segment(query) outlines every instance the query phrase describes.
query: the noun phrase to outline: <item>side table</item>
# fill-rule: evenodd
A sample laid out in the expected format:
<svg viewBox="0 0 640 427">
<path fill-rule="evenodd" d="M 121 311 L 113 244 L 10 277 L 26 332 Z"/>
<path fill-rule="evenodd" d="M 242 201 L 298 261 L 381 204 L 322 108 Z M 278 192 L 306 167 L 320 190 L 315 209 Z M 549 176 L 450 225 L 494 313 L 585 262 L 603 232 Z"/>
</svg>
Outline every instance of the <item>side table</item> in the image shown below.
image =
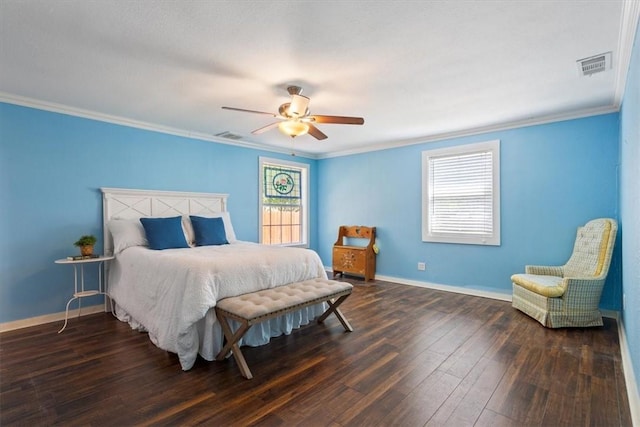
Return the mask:
<svg viewBox="0 0 640 427">
<path fill-rule="evenodd" d="M 66 259 L 59 259 L 54 262 L 57 264 L 63 264 L 72 265 L 74 269 L 74 290 L 73 297 L 67 302 L 65 312 L 65 321 L 63 327 L 57 332 L 60 333 L 67 327 L 69 305 L 73 300 L 100 294 L 107 296 L 103 288 L 104 262 L 114 259 L 114 256 L 99 256 L 99 257 L 76 260 Z M 98 263 L 98 290 L 85 290 L 84 277 L 84 265 L 94 263 Z M 78 269 L 80 272 L 80 281 L 78 279 Z M 80 287 L 77 285 L 80 283 Z"/>
</svg>

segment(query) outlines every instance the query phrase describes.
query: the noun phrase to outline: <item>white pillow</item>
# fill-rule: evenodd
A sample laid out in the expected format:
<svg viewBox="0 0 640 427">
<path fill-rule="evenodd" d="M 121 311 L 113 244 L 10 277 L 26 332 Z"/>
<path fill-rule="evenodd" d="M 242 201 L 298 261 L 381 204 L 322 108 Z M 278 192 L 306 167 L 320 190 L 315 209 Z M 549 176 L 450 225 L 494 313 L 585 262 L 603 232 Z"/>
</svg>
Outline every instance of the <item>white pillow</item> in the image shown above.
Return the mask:
<svg viewBox="0 0 640 427">
<path fill-rule="evenodd" d="M 225 230 L 226 238 L 229 243 L 234 243 L 237 241 L 228 210 L 224 212 L 210 213 L 201 215 L 193 214 L 193 216 L 198 216 L 208 218 L 216 218 L 220 217 L 223 221 Z M 188 244 L 192 246 L 195 244 L 195 234 L 190 220 L 188 215 L 184 215 L 182 219 L 183 228 L 185 232 Z"/>
<path fill-rule="evenodd" d="M 189 216 L 190 215 L 183 215 L 182 218 L 182 228 L 184 232 L 187 243 L 190 247 L 195 247 L 195 233 L 192 226 Z"/>
<path fill-rule="evenodd" d="M 148 246 L 148 241 L 147 241 L 144 229 L 139 219 L 113 219 L 108 221 L 107 226 L 112 236 L 113 244 L 114 254 L 118 254 L 128 247 L 137 246 Z"/>
</svg>

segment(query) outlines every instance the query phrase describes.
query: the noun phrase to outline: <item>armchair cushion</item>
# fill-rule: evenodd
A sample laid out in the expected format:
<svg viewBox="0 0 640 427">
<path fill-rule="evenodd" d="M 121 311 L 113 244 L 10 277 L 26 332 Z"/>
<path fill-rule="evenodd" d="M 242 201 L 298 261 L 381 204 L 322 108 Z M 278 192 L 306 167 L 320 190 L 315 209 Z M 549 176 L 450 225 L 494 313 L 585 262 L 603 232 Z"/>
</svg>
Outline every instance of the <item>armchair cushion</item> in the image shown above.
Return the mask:
<svg viewBox="0 0 640 427">
<path fill-rule="evenodd" d="M 565 291 L 564 285 L 562 287 L 563 278 L 561 277 L 547 275 L 525 274 L 515 274 L 511 276 L 512 282 L 540 295 L 547 297 L 558 297 L 563 295 Z"/>
<path fill-rule="evenodd" d="M 576 277 L 599 276 L 603 273 L 603 270 L 608 269 L 608 263 L 605 267 L 605 262 L 611 229 L 611 221 L 607 219 L 599 219 L 590 221 L 584 226 L 578 229 L 575 243 L 572 255 L 564 267 L 564 273 L 565 277 Z"/>
</svg>

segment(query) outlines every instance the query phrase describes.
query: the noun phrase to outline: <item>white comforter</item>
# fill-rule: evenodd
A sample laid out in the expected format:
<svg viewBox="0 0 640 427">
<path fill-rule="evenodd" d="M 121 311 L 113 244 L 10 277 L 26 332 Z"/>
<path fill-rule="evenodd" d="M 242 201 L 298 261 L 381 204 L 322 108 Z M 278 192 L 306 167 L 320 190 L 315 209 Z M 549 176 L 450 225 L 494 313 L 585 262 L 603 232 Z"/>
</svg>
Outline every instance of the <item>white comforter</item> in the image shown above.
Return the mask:
<svg viewBox="0 0 640 427">
<path fill-rule="evenodd" d="M 327 277 L 319 256 L 313 251 L 305 249 L 267 246 L 244 242 L 225 245 L 156 251 L 141 247 L 133 247 L 123 250 L 110 265 L 108 293 L 118 305 L 118 317 L 130 323 L 135 328 L 147 330 L 151 339 L 158 347 L 178 354 L 182 368 L 188 371 L 193 365 L 199 352 L 206 360 L 212 360 L 222 346 L 222 336 L 212 309 L 220 299 L 317 277 Z M 245 344 L 254 345 L 264 344 L 271 336 L 279 335 L 308 322 L 322 312 L 322 307 L 315 306 L 288 319 L 272 322 L 278 331 L 265 331 L 255 327 L 254 338 L 245 338 Z"/>
</svg>

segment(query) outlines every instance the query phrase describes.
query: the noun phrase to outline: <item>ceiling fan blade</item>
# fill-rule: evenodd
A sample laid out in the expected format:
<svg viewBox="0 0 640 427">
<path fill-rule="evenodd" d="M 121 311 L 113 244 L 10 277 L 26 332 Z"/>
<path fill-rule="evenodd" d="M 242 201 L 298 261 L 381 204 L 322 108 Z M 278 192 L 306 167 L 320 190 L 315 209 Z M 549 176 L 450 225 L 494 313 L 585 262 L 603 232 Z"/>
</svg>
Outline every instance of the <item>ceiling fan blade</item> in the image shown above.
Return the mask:
<svg viewBox="0 0 640 427">
<path fill-rule="evenodd" d="M 277 117 L 277 115 L 273 113 L 259 111 L 253 110 L 230 107 L 223 106 L 222 109 L 244 112 L 260 114 L 267 115 L 274 117 Z"/>
<path fill-rule="evenodd" d="M 322 115 L 311 115 L 310 118 L 316 123 L 341 124 L 347 124 L 360 125 L 364 124 L 364 119 L 360 117 L 335 116 Z"/>
<path fill-rule="evenodd" d="M 308 133 L 315 138 L 319 140 L 327 139 L 327 135 L 326 135 L 311 123 L 306 123 L 309 127 Z"/>
<path fill-rule="evenodd" d="M 275 122 L 250 132 L 255 135 L 261 134 L 278 126 L 279 122 Z"/>
</svg>

